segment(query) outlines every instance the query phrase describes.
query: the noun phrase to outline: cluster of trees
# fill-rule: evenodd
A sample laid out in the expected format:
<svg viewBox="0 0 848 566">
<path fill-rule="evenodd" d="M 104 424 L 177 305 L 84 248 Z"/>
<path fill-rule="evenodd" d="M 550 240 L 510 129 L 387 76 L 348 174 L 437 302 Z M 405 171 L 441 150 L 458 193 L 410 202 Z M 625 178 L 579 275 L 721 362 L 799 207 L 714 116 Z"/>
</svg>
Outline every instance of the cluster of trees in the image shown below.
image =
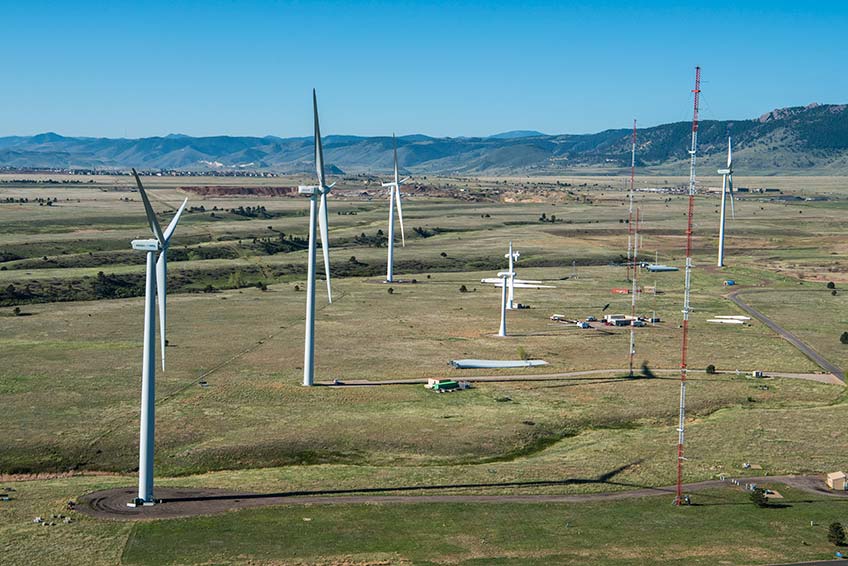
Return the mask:
<svg viewBox="0 0 848 566">
<path fill-rule="evenodd" d="M 382 247 L 388 244 L 388 239 L 380 228 L 379 228 L 374 236 L 368 236 L 363 231 L 359 236 L 355 237 L 354 242 L 359 245 L 364 245 L 370 247 Z"/>
<path fill-rule="evenodd" d="M 30 203 L 29 198 L 23 197 L 24 198 L 5 197 L 1 202 L 9 204 L 19 204 Z"/>
<path fill-rule="evenodd" d="M 414 227 L 413 230 L 415 234 L 422 238 L 427 238 L 432 236 L 436 234 L 436 231 L 430 231 L 423 227 Z"/>
<path fill-rule="evenodd" d="M 22 285 L 10 284 L 0 291 L 0 305 L 9 306 L 28 303 L 70 301 L 100 299 L 126 298 L 140 295 L 144 293 L 144 276 L 133 274 L 118 275 L 106 274 L 101 271 L 93 278 L 88 277 L 81 279 L 69 281 L 34 282 Z"/>
<path fill-rule="evenodd" d="M 544 212 L 540 215 L 539 220 L 541 222 L 548 222 L 553 223 L 557 222 L 556 216 L 553 214 L 548 217 Z"/>
<path fill-rule="evenodd" d="M 112 274 L 106 275 L 104 272 L 100 271 L 92 285 L 92 289 L 96 299 L 100 299 L 123 298 L 137 296 L 144 293 L 144 283 L 141 277 L 116 276 Z"/>
<path fill-rule="evenodd" d="M 288 235 L 281 231 L 275 237 L 254 237 L 252 240 L 252 247 L 259 250 L 268 255 L 273 255 L 279 253 L 286 253 L 303 249 L 307 247 L 308 241 L 304 238 L 298 236 Z"/>
<path fill-rule="evenodd" d="M 274 217 L 274 214 L 268 212 L 264 206 L 246 207 L 240 206 L 237 208 L 232 208 L 227 211 L 233 214 L 250 218 L 262 218 L 266 219 Z"/>
</svg>

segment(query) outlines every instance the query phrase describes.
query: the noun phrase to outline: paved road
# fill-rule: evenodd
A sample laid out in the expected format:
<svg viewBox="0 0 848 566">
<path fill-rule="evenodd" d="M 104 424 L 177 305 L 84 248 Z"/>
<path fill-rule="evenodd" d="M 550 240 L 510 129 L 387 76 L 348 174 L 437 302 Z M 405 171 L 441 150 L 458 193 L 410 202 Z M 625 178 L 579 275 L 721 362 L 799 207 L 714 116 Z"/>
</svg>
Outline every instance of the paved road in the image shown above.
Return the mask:
<svg viewBox="0 0 848 566">
<path fill-rule="evenodd" d="M 426 485 L 389 488 L 374 488 L 304 492 L 268 493 L 248 493 L 208 488 L 157 488 L 155 492 L 161 503 L 148 507 L 130 508 L 125 505 L 136 495 L 134 488 L 119 488 L 94 492 L 81 497 L 76 510 L 98 518 L 117 520 L 140 520 L 184 517 L 215 514 L 246 508 L 281 505 L 401 504 L 440 503 L 572 503 L 608 501 L 663 495 L 673 497 L 676 492 L 675 486 L 657 487 L 646 487 L 614 492 L 564 495 L 546 494 L 496 495 L 465 495 L 440 493 L 451 489 L 470 488 L 484 486 L 442 485 Z M 744 477 L 747 483 L 785 484 L 807 492 L 848 499 L 848 494 L 831 492 L 825 489 L 823 479 L 815 476 Z M 685 492 L 692 493 L 711 488 L 729 487 L 740 489 L 727 481 L 709 480 L 685 485 Z M 602 483 L 604 480 L 571 480 L 575 483 Z M 433 495 L 409 495 L 410 492 L 434 491 Z M 392 492 L 408 492 L 400 495 L 387 495 Z M 563 484 L 568 481 L 546 483 Z M 502 484 L 491 484 L 496 488 Z"/>
<path fill-rule="evenodd" d="M 456 377 L 462 381 L 475 382 L 523 382 L 546 381 L 563 381 L 575 378 L 595 376 L 599 379 L 613 377 L 618 380 L 627 378 L 620 377 L 628 374 L 628 369 L 602 369 L 543 374 L 505 375 L 466 376 Z M 342 387 L 360 387 L 390 385 L 403 385 L 426 384 L 427 378 L 413 378 L 407 379 L 373 380 L 347 380 L 339 382 L 329 381 L 317 381 L 316 385 Z M 830 374 L 771 372 L 764 372 L 764 376 L 794 379 L 798 379 L 835 384 L 844 384 Z M 652 369 L 653 374 L 670 375 L 675 376 L 680 374 L 680 369 Z M 737 371 L 725 370 L 718 370 L 717 374 L 734 375 Z M 751 370 L 739 371 L 750 374 Z M 690 368 L 690 374 L 695 372 Z"/>
<path fill-rule="evenodd" d="M 742 289 L 731 292 L 726 297 L 746 312 L 760 321 L 783 338 L 787 340 L 805 355 L 812 360 L 826 371 L 830 373 L 842 382 L 845 383 L 845 373 L 838 367 L 829 361 L 795 335 L 780 326 L 758 310 L 745 303 L 739 296 L 743 293 L 765 292 L 769 290 L 746 290 Z"/>
</svg>

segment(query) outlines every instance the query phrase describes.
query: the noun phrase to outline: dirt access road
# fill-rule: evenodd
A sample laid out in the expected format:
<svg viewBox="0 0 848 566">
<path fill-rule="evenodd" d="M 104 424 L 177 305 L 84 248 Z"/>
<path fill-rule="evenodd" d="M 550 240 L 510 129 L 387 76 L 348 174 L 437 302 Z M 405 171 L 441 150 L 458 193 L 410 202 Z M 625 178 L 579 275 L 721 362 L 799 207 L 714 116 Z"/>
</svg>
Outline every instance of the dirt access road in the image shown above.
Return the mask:
<svg viewBox="0 0 848 566">
<path fill-rule="evenodd" d="M 764 324 L 783 338 L 792 344 L 805 355 L 825 370 L 830 373 L 843 383 L 845 382 L 845 374 L 842 369 L 829 361 L 810 346 L 805 343 L 799 338 L 776 323 L 758 310 L 752 307 L 743 301 L 739 296 L 745 293 L 767 292 L 770 291 L 766 289 L 760 290 L 753 290 L 739 289 L 728 294 L 727 298 L 733 302 L 743 310 Z"/>
<path fill-rule="evenodd" d="M 391 488 L 369 488 L 358 490 L 325 490 L 310 492 L 257 493 L 241 493 L 220 489 L 158 488 L 155 493 L 160 502 L 153 506 L 130 508 L 126 504 L 137 495 L 134 488 L 119 488 L 94 492 L 81 497 L 75 510 L 97 518 L 113 520 L 144 520 L 174 518 L 217 514 L 241 509 L 277 505 L 409 504 L 430 503 L 570 503 L 609 501 L 664 495 L 674 498 L 676 487 L 640 487 L 633 489 L 600 493 L 566 495 L 538 494 L 504 495 L 454 494 L 439 493 L 453 489 L 518 486 L 518 482 L 486 485 L 434 485 Z M 848 492 L 831 492 L 825 489 L 822 478 L 815 476 L 775 476 L 739 478 L 746 483 L 783 484 L 815 494 L 848 498 Z M 741 490 L 728 480 L 709 480 L 685 485 L 685 492 L 692 493 L 707 489 L 724 487 Z M 600 480 L 568 480 L 519 484 L 526 487 L 541 485 L 560 485 L 584 483 L 608 483 L 621 486 L 612 481 Z M 422 495 L 390 495 L 391 492 L 417 492 L 432 491 L 437 493 Z"/>
</svg>

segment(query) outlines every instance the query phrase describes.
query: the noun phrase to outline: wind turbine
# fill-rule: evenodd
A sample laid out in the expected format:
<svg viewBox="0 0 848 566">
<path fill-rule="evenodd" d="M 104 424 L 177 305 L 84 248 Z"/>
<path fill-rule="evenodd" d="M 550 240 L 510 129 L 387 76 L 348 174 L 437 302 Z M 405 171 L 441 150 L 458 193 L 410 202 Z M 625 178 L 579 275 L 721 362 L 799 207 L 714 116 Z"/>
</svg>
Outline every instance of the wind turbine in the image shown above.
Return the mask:
<svg viewBox="0 0 848 566">
<path fill-rule="evenodd" d="M 394 233 L 394 207 L 396 202 L 402 237 L 402 246 L 405 247 L 405 236 L 404 231 L 400 192 L 400 185 L 406 182 L 409 178 L 399 180 L 397 150 L 397 145 L 395 136 L 393 133 L 394 165 L 394 176 L 392 182 L 382 183 L 382 187 L 389 187 L 389 213 L 388 236 L 388 253 L 386 282 L 390 283 L 393 282 Z"/>
<path fill-rule="evenodd" d="M 132 249 L 146 252 L 146 276 L 141 407 L 140 414 L 139 477 L 137 498 L 127 504 L 134 507 L 140 505 L 152 505 L 156 502 L 153 497 L 153 476 L 155 421 L 155 319 L 154 293 L 158 299 L 160 331 L 160 347 L 163 372 L 165 368 L 166 322 L 167 247 L 187 202 L 186 198 L 163 233 L 137 172 L 132 169 L 144 206 L 148 222 L 155 239 L 135 240 L 131 242 Z M 154 254 L 158 256 L 154 261 Z"/>
<path fill-rule="evenodd" d="M 726 219 L 726 202 L 729 195 L 730 201 L 732 218 L 735 219 L 734 201 L 733 197 L 732 178 L 732 147 L 731 138 L 729 135 L 728 140 L 727 167 L 723 169 L 716 171 L 723 176 L 720 218 L 720 226 L 717 267 L 724 267 L 724 253 L 725 241 Z"/>
<path fill-rule="evenodd" d="M 312 186 L 299 186 L 299 193 L 310 198 L 309 244 L 308 251 L 308 273 L 305 336 L 304 367 L 303 386 L 312 386 L 314 381 L 314 330 L 315 312 L 316 258 L 316 218 L 320 229 L 324 265 L 328 295 L 328 302 L 332 304 L 329 258 L 327 195 L 335 184 L 326 185 L 324 171 L 323 154 L 315 89 L 313 90 L 314 132 L 315 162 L 318 179 L 318 185 Z"/>
<path fill-rule="evenodd" d="M 509 243 L 509 252 L 504 256 L 509 259 L 509 272 L 512 274 L 509 280 L 509 289 L 506 309 L 513 310 L 516 308 L 514 304 L 515 277 L 514 266 L 514 262 L 517 261 L 520 256 L 520 252 L 516 251 L 513 251 L 513 244 L 511 240 Z"/>
</svg>

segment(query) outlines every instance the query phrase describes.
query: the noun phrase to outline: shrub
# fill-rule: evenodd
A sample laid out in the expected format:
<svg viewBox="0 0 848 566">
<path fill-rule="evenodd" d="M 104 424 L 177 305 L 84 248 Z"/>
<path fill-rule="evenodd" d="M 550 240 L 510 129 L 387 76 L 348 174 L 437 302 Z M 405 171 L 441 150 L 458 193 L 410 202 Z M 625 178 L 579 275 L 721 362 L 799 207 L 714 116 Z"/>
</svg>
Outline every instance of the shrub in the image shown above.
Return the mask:
<svg viewBox="0 0 848 566">
<path fill-rule="evenodd" d="M 441 252 L 440 255 L 441 257 L 446 258 L 448 254 L 445 252 Z"/>
<path fill-rule="evenodd" d="M 840 337 L 840 342 L 843 344 L 848 344 L 848 332 L 843 332 Z"/>
<path fill-rule="evenodd" d="M 18 306 L 14 307 L 13 312 L 14 316 L 19 316 L 21 315 L 21 311 L 20 307 L 16 307 Z"/>
<path fill-rule="evenodd" d="M 706 373 L 709 374 L 716 374 L 716 370 L 715 365 L 711 364 L 709 364 L 706 368 Z"/>
<path fill-rule="evenodd" d="M 388 294 L 390 294 L 390 295 L 394 293 L 394 289 L 391 287 L 390 286 L 387 290 Z"/>
<path fill-rule="evenodd" d="M 520 360 L 528 360 L 530 357 L 526 350 L 521 346 L 520 345 L 517 349 L 517 354 Z"/>
<path fill-rule="evenodd" d="M 837 289 L 836 291 L 835 289 L 831 291 L 831 295 L 833 296 L 837 296 Z"/>
<path fill-rule="evenodd" d="M 829 289 L 835 289 L 835 283 L 831 281 L 832 282 L 828 282 L 826 286 L 828 290 Z"/>
<path fill-rule="evenodd" d="M 757 507 L 764 508 L 769 506 L 769 501 L 766 495 L 764 490 L 760 488 L 756 488 L 750 493 L 749 497 L 752 503 L 754 503 Z"/>
<path fill-rule="evenodd" d="M 459 289 L 459 292 L 462 293 L 467 293 L 468 291 L 467 287 L 463 283 Z M 848 335 L 848 333 L 845 333 L 845 335 Z"/>
<path fill-rule="evenodd" d="M 828 541 L 837 546 L 844 546 L 846 543 L 846 537 L 844 528 L 840 522 L 834 522 L 829 525 L 828 534 Z"/>
</svg>

